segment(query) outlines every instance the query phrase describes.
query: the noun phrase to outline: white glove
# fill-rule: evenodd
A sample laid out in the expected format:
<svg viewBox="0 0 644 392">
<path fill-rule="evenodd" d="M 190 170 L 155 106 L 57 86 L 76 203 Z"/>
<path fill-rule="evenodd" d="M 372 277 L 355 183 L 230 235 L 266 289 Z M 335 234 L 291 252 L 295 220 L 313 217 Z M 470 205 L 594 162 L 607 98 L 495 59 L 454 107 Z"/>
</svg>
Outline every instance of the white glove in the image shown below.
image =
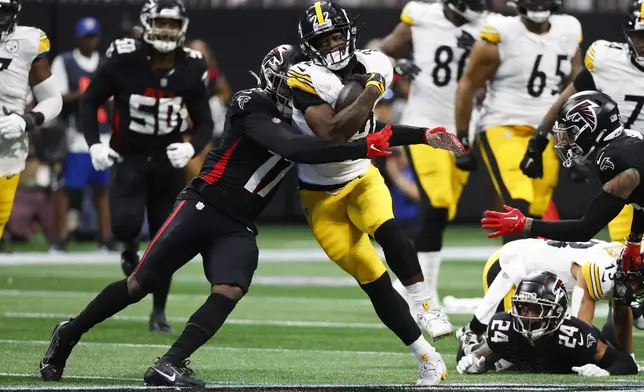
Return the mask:
<svg viewBox="0 0 644 392">
<path fill-rule="evenodd" d="M 0 117 L 0 135 L 7 139 L 14 139 L 20 137 L 25 131 L 27 125 L 25 119 L 21 116 L 15 113 L 11 113 L 5 110 L 5 116 Z"/>
<path fill-rule="evenodd" d="M 473 354 L 469 354 L 465 356 L 463 356 L 457 365 L 457 370 L 461 375 L 466 374 L 478 374 L 486 372 L 486 361 L 484 356 L 478 358 Z"/>
<path fill-rule="evenodd" d="M 174 168 L 184 168 L 192 158 L 194 156 L 195 152 L 194 148 L 191 143 L 184 142 L 186 143 L 173 143 L 167 146 L 167 156 L 171 163 Z"/>
<path fill-rule="evenodd" d="M 589 377 L 603 377 L 611 375 L 607 370 L 601 368 L 594 364 L 587 364 L 580 367 L 572 367 L 572 371 L 582 376 Z"/>
<path fill-rule="evenodd" d="M 117 161 L 121 158 L 119 154 L 107 145 L 102 143 L 96 143 L 89 148 L 89 152 L 90 154 L 93 167 L 97 170 L 100 171 L 107 169 L 113 165 Z"/>
</svg>

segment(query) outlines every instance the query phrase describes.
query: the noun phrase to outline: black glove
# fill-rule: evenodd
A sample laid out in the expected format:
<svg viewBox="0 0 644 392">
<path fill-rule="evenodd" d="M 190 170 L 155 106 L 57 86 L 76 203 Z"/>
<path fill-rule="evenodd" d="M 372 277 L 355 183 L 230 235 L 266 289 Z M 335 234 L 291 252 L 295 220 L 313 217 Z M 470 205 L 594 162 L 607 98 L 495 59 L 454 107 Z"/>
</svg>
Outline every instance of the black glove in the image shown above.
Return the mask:
<svg viewBox="0 0 644 392">
<path fill-rule="evenodd" d="M 362 85 L 365 89 L 370 86 L 375 86 L 379 90 L 380 94 L 384 93 L 387 87 L 385 78 L 381 74 L 377 73 L 369 73 L 367 74 L 354 74 L 351 79 L 356 81 Z"/>
<path fill-rule="evenodd" d="M 463 135 L 460 140 L 464 148 L 464 153 L 461 155 L 455 157 L 455 161 L 456 167 L 463 171 L 469 171 L 467 172 L 475 171 L 477 167 L 477 162 L 470 147 L 468 137 Z M 456 134 L 462 134 L 460 131 Z"/>
<path fill-rule="evenodd" d="M 588 166 L 578 164 L 573 162 L 572 166 L 568 170 L 568 177 L 575 183 L 589 183 L 589 171 Z"/>
<path fill-rule="evenodd" d="M 5 116 L 9 116 L 15 114 L 23 118 L 25 122 L 25 131 L 29 131 L 36 127 L 36 126 L 41 125 L 44 121 L 44 114 L 37 112 L 26 112 L 23 114 L 10 110 L 3 106 L 3 112 Z"/>
<path fill-rule="evenodd" d="M 534 135 L 529 142 L 527 150 L 520 164 L 520 168 L 525 175 L 534 179 L 543 177 L 543 165 L 542 154 L 549 142 L 548 138 L 537 132 Z"/>
<path fill-rule="evenodd" d="M 463 50 L 469 51 L 471 50 L 475 42 L 475 38 L 469 33 L 465 31 L 463 31 L 460 37 L 457 38 L 457 44 L 458 48 L 465 49 Z"/>
<path fill-rule="evenodd" d="M 400 75 L 405 79 L 409 81 L 414 80 L 421 70 L 418 66 L 414 64 L 414 62 L 408 59 L 400 59 L 396 61 L 394 69 L 396 73 Z"/>
</svg>

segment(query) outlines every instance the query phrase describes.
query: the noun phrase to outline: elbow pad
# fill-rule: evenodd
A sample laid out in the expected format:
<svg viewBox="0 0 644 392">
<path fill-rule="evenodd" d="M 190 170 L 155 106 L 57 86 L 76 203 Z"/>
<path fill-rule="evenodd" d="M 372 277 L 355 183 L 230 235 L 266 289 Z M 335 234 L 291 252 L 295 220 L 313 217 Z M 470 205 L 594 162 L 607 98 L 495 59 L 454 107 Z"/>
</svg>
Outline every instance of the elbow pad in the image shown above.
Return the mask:
<svg viewBox="0 0 644 392">
<path fill-rule="evenodd" d="M 51 121 L 61 112 L 63 104 L 62 100 L 62 96 L 52 76 L 50 77 L 40 83 L 32 87 L 33 94 L 38 103 L 31 112 L 40 113 L 43 115 L 43 122 Z"/>
</svg>

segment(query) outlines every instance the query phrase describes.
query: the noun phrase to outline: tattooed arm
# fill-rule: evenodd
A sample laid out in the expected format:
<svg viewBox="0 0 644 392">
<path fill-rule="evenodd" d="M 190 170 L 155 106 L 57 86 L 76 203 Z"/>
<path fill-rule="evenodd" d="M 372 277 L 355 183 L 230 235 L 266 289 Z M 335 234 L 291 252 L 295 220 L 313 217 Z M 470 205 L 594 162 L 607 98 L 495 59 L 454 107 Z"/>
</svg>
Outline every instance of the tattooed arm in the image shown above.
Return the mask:
<svg viewBox="0 0 644 392">
<path fill-rule="evenodd" d="M 594 198 L 583 217 L 577 220 L 545 221 L 528 218 L 523 230 L 530 235 L 565 241 L 587 241 L 591 239 L 611 221 L 616 217 L 627 203 L 632 193 L 640 184 L 640 172 L 634 168 L 630 168 L 618 174 L 603 185 L 602 192 Z M 639 220 L 644 225 L 644 218 Z"/>
</svg>

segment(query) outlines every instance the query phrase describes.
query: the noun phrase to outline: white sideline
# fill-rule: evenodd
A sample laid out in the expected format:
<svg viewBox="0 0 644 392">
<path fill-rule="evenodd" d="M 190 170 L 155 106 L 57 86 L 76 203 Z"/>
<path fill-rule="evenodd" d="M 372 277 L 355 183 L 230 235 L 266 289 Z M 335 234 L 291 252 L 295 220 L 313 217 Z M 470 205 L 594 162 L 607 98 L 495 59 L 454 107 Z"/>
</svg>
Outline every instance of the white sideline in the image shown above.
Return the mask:
<svg viewBox="0 0 644 392">
<path fill-rule="evenodd" d="M 91 380 L 101 380 L 124 381 L 136 381 L 140 382 L 141 380 L 140 378 L 126 377 L 120 378 L 122 377 L 100 376 L 69 376 L 65 375 L 66 379 Z M 35 373 L 32 374 L 28 373 L 6 373 L 0 372 L 0 377 L 4 376 L 7 377 L 40 377 Z M 19 388 L 25 388 L 23 387 L 16 387 Z"/>
</svg>

